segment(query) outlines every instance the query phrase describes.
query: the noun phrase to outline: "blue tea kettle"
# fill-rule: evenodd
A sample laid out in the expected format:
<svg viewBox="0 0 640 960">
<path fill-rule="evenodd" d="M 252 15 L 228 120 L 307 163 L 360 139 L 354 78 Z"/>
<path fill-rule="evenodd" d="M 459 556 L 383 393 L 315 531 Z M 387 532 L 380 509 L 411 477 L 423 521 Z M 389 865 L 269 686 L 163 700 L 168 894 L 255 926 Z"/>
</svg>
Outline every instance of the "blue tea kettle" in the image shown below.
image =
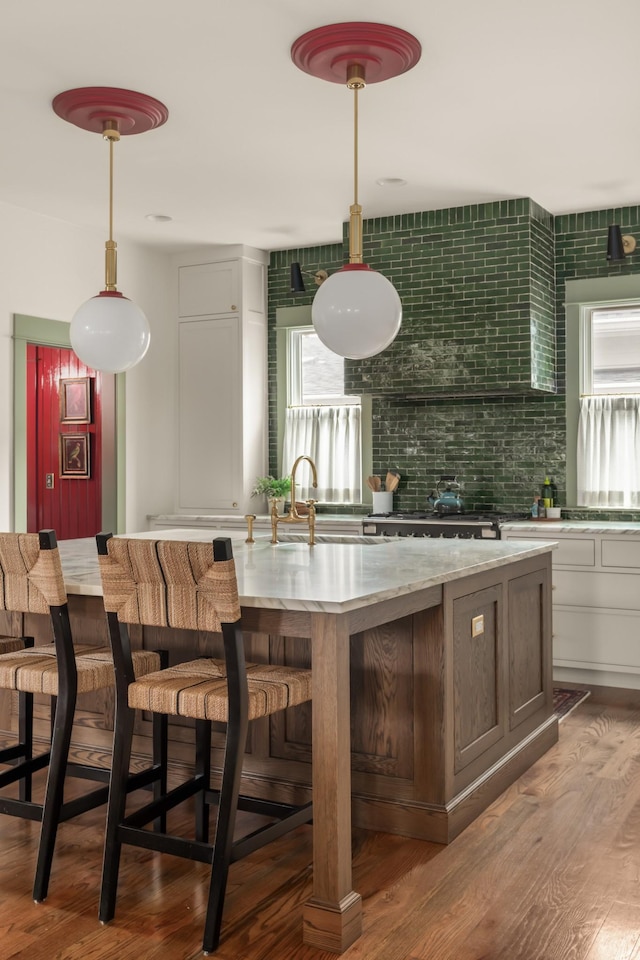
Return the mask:
<svg viewBox="0 0 640 960">
<path fill-rule="evenodd" d="M 450 514 L 460 514 L 464 513 L 464 501 L 461 495 L 460 486 L 454 475 L 442 475 L 436 486 L 435 499 L 433 496 L 429 498 L 433 503 L 434 511 L 441 515 Z"/>
</svg>

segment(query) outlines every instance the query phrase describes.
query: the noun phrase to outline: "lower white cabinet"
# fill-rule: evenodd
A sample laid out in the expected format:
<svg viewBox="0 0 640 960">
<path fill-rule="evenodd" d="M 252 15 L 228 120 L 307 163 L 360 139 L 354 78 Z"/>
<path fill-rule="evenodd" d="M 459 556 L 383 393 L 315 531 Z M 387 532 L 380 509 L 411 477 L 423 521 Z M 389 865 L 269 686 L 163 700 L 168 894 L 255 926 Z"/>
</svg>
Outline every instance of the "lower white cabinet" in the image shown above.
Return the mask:
<svg viewBox="0 0 640 960">
<path fill-rule="evenodd" d="M 523 524 L 521 533 L 517 524 L 510 524 L 502 533 L 503 539 L 555 541 L 558 545 L 552 556 L 553 574 L 553 659 L 555 680 L 640 689 L 640 531 L 624 530 L 621 524 L 611 523 L 611 532 L 606 532 L 606 522 L 591 530 L 572 529 L 570 522 L 533 530 L 529 524 Z"/>
</svg>

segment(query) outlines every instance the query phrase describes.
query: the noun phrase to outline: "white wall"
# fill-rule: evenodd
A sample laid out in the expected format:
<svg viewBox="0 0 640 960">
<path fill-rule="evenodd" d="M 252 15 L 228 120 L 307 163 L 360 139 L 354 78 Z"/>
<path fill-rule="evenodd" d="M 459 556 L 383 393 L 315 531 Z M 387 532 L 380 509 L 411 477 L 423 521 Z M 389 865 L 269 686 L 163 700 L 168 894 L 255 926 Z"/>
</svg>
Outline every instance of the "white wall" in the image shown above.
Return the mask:
<svg viewBox="0 0 640 960">
<path fill-rule="evenodd" d="M 11 530 L 13 521 L 13 349 L 12 334 L 14 313 L 68 322 L 78 305 L 104 287 L 104 234 L 45 217 L 0 202 L 0 529 Z M 170 512 L 174 501 L 174 472 L 172 459 L 175 446 L 176 349 L 177 339 L 175 277 L 167 256 L 145 248 L 119 242 L 118 289 L 137 302 L 146 313 L 151 327 L 151 345 L 144 360 L 126 375 L 126 426 L 127 448 L 126 471 L 126 527 L 128 532 L 147 529 L 146 513 Z"/>
</svg>

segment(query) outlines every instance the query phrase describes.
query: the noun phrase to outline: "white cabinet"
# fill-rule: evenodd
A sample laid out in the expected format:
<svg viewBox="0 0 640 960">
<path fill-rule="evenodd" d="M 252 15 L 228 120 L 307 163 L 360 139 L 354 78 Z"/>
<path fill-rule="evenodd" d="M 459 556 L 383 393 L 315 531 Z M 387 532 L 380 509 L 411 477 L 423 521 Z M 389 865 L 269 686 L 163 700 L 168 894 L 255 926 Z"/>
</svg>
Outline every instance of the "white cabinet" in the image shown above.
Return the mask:
<svg viewBox="0 0 640 960">
<path fill-rule="evenodd" d="M 178 383 L 178 444 L 176 474 L 177 494 L 175 508 L 177 513 L 192 515 L 221 512 L 241 516 L 252 511 L 251 493 L 256 477 L 267 474 L 267 364 L 266 255 L 254 250 L 251 256 L 179 264 Z"/>
<path fill-rule="evenodd" d="M 606 529 L 607 523 L 599 524 L 597 530 L 573 530 L 570 523 L 562 523 L 557 530 L 542 527 L 534 531 L 526 524 L 520 533 L 515 523 L 502 533 L 503 539 L 515 540 L 542 539 L 557 542 L 558 546 L 552 553 L 553 574 L 553 652 L 554 676 L 556 680 L 640 689 L 640 532 L 623 532 L 622 525 L 613 524 L 610 534 Z"/>
<path fill-rule="evenodd" d="M 240 309 L 241 289 L 241 262 L 236 259 L 226 261 L 202 263 L 179 267 L 179 314 L 181 318 L 235 313 Z"/>
<path fill-rule="evenodd" d="M 242 497 L 242 439 L 243 419 L 238 386 L 242 381 L 242 357 L 240 321 L 238 317 L 222 317 L 179 324 L 179 419 L 178 476 L 179 508 L 186 511 L 204 508 L 236 510 Z"/>
</svg>

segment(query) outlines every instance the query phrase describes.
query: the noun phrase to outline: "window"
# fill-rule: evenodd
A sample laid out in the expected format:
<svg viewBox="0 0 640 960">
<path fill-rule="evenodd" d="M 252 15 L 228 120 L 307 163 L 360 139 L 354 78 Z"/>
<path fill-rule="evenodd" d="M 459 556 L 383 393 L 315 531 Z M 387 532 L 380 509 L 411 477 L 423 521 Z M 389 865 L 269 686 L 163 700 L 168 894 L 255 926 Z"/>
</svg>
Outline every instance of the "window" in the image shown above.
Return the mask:
<svg viewBox="0 0 640 960">
<path fill-rule="evenodd" d="M 318 337 L 313 328 L 305 325 L 305 327 L 289 328 L 287 332 L 288 344 L 288 392 L 287 401 L 289 406 L 330 405 L 346 404 L 359 405 L 360 397 L 346 395 L 344 384 L 344 359 L 327 348 Z"/>
<path fill-rule="evenodd" d="M 620 305 L 610 304 L 583 306 L 580 319 L 580 391 L 577 448 L 577 494 L 578 506 L 640 508 L 640 303 Z"/>
<path fill-rule="evenodd" d="M 325 503 L 360 503 L 362 499 L 362 438 L 360 397 L 346 394 L 344 383 L 344 360 L 324 346 L 311 326 L 288 327 L 286 344 L 287 392 L 282 460 L 285 475 L 297 457 L 305 453 L 315 461 L 318 472 L 318 488 L 309 487 L 311 479 L 309 472 L 300 471 L 299 499 L 312 497 Z"/>
<path fill-rule="evenodd" d="M 640 394 L 640 304 L 639 306 L 588 308 L 584 314 L 582 335 L 584 339 L 582 354 L 584 360 L 582 394 Z"/>
</svg>

